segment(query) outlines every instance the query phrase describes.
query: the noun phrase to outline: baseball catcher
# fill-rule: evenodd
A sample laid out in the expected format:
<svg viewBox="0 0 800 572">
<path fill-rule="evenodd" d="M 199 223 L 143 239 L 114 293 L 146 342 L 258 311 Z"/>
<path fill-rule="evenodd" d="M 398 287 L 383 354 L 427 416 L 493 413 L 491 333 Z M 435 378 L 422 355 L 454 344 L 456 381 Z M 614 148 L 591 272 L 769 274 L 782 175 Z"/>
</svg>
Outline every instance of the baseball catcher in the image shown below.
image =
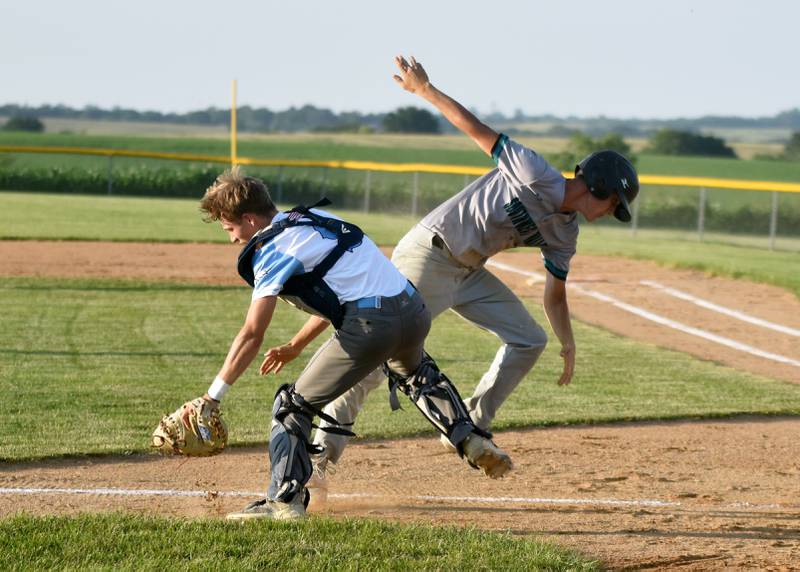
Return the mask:
<svg viewBox="0 0 800 572">
<path fill-rule="evenodd" d="M 152 438 L 152 447 L 162 453 L 169 454 L 180 454 L 192 457 L 200 457 L 211 456 L 221 453 L 227 444 L 228 434 L 227 428 L 221 416 L 218 402 L 199 397 L 181 405 L 176 411 L 163 417 L 153 433 Z"/>
</svg>

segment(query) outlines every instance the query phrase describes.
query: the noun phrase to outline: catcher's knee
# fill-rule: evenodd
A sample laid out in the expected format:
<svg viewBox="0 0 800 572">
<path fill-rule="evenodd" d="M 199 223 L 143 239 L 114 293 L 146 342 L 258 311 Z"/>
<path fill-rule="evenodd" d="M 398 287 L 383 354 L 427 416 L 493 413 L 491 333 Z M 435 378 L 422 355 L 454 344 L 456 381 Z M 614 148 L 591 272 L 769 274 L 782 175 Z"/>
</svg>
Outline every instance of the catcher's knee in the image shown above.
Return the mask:
<svg viewBox="0 0 800 572">
<path fill-rule="evenodd" d="M 424 358 L 416 370 L 408 376 L 404 376 L 390 369 L 387 364 L 384 364 L 384 371 L 389 379 L 390 391 L 390 401 L 393 409 L 400 408 L 395 391 L 399 389 L 408 396 L 425 417 L 442 433 L 450 440 L 460 453 L 462 453 L 462 443 L 469 434 L 474 432 L 486 436 L 490 435 L 475 426 L 458 391 L 446 375 L 440 371 L 436 363 L 429 355 L 425 354 Z"/>
</svg>

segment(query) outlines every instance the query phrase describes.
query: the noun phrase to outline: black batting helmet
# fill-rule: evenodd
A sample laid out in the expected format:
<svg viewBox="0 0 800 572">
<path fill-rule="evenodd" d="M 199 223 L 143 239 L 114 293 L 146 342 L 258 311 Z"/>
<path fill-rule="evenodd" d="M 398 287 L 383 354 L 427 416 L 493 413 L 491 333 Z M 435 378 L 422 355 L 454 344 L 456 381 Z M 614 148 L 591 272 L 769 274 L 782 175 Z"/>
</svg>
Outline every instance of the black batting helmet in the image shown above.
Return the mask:
<svg viewBox="0 0 800 572">
<path fill-rule="evenodd" d="M 638 176 L 635 169 L 628 159 L 615 151 L 609 150 L 603 150 L 591 154 L 582 160 L 575 168 L 575 175 L 583 178 L 591 194 L 600 200 L 605 199 L 615 194 L 619 197 L 619 203 L 614 212 L 614 217 L 621 221 L 628 223 L 631 219 L 630 205 L 638 194 L 639 190 Z"/>
</svg>

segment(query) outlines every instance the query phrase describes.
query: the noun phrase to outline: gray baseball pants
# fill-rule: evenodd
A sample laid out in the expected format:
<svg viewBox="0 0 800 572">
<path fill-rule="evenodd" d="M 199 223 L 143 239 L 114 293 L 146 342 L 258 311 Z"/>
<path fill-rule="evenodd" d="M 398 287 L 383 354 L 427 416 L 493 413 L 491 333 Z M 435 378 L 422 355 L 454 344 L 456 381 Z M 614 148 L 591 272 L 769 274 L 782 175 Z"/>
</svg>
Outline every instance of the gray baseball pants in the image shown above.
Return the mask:
<svg viewBox="0 0 800 572">
<path fill-rule="evenodd" d="M 295 390 L 312 406 L 321 408 L 348 390 L 386 361 L 393 370 L 403 375 L 410 375 L 422 361 L 424 341 L 430 329 L 431 317 L 422 297 L 416 292 L 411 293 L 403 292 L 395 297 L 381 297 L 379 308 L 359 308 L 355 302 L 347 303 L 343 326 L 325 343 L 315 353 L 295 383 Z"/>
<path fill-rule="evenodd" d="M 464 401 L 475 425 L 487 431 L 499 408 L 534 365 L 546 346 L 548 336 L 530 315 L 519 298 L 499 279 L 483 267 L 469 268 L 457 261 L 433 232 L 417 224 L 403 238 L 394 251 L 391 262 L 419 289 L 433 318 L 450 308 L 471 323 L 496 335 L 502 342 L 489 369 L 483 376 L 471 397 Z M 386 381 L 378 369 L 367 374 L 366 378 L 325 407 L 324 412 L 341 422 L 352 423 L 363 406 L 368 393 Z M 348 442 L 349 437 L 317 431 L 314 442 L 326 449 L 326 455 L 331 462 L 337 462 Z"/>
</svg>

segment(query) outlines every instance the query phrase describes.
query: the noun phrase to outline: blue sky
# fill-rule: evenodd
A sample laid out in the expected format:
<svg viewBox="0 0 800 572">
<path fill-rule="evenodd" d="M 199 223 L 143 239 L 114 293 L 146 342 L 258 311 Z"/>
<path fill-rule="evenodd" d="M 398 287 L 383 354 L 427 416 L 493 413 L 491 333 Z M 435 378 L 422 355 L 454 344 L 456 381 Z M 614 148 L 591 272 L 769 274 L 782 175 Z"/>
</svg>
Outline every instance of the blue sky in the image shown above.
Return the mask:
<svg viewBox="0 0 800 572">
<path fill-rule="evenodd" d="M 398 88 L 391 79 L 395 53 L 414 54 L 426 67 L 434 84 L 466 105 L 484 112 L 569 115 L 652 118 L 693 117 L 707 114 L 761 116 L 800 106 L 800 49 L 797 44 L 800 1 L 609 1 L 406 1 L 394 4 L 377 1 L 278 1 L 139 0 L 135 2 L 0 0 L 0 72 L 3 76 L 0 103 L 118 106 L 180 112 L 212 106 L 229 106 L 231 78 L 239 82 L 239 103 L 279 110 L 308 103 L 337 110 L 384 111 L 421 102 Z"/>
</svg>

